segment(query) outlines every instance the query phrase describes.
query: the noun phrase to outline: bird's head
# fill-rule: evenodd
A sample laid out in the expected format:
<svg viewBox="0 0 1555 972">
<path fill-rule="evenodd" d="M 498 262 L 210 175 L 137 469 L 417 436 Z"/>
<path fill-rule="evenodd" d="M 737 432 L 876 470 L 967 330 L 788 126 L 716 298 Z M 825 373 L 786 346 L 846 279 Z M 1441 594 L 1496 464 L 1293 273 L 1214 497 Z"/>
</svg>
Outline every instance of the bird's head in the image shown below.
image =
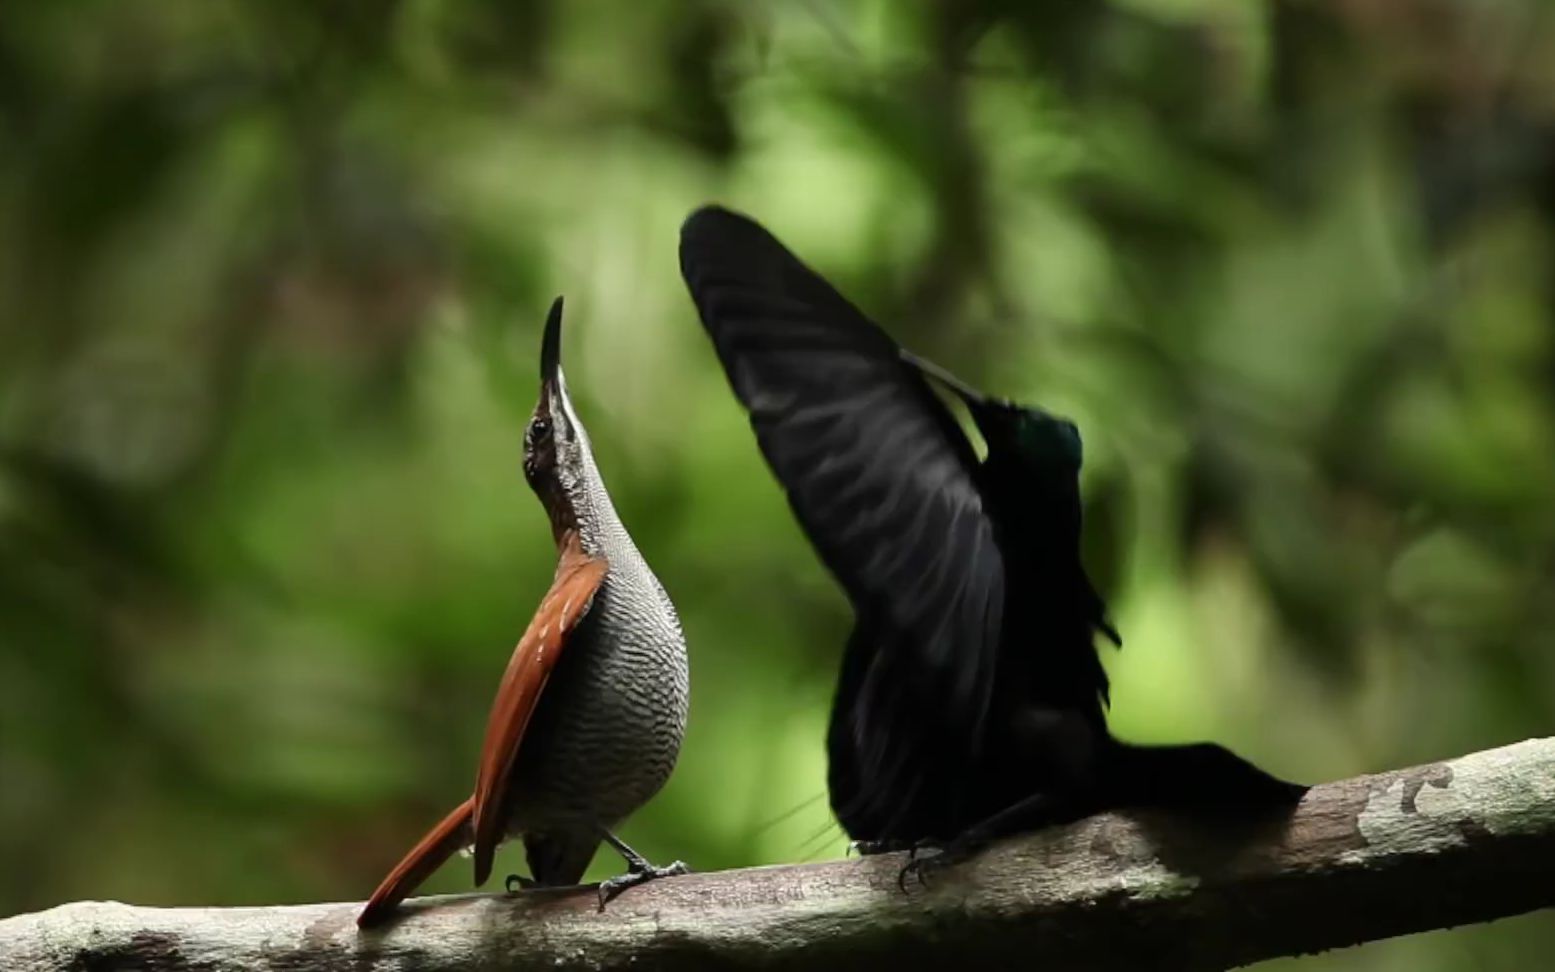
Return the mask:
<svg viewBox="0 0 1555 972">
<path fill-rule="evenodd" d="M 1075 423 L 1038 407 L 1021 405 L 1008 400 L 985 395 L 933 363 L 903 351 L 902 358 L 922 373 L 941 383 L 965 403 L 987 446 L 990 457 L 1003 461 L 1014 461 L 1031 472 L 1052 476 L 1076 477 L 1081 467 L 1083 452 L 1081 436 Z"/>
<path fill-rule="evenodd" d="M 551 306 L 544 330 L 540 363 L 540 391 L 539 398 L 525 432 L 523 465 L 526 479 L 548 508 L 568 492 L 568 485 L 579 482 L 589 449 L 589 441 L 569 399 L 560 360 L 560 348 L 563 299 L 558 296 Z"/>
</svg>

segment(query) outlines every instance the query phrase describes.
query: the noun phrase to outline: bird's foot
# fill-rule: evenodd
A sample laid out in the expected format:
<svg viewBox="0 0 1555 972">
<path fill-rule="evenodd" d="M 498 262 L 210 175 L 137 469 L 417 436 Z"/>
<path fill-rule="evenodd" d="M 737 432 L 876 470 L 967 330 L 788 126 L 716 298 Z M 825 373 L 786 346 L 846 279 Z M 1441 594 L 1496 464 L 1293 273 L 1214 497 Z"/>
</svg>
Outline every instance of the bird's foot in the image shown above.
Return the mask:
<svg viewBox="0 0 1555 972">
<path fill-rule="evenodd" d="M 959 833 L 948 841 L 925 839 L 917 841 L 910 850 L 909 859 L 899 875 L 899 885 L 905 893 L 907 877 L 912 876 L 926 887 L 928 874 L 966 860 L 991 842 L 1003 836 L 1020 830 L 1049 825 L 1064 819 L 1079 819 L 1085 805 L 1056 798 L 1046 793 L 1038 793 L 1027 797 Z M 925 858 L 919 851 L 938 846 L 940 852 Z"/>
<path fill-rule="evenodd" d="M 536 880 L 517 874 L 510 874 L 505 879 L 505 888 L 508 894 L 515 893 L 515 890 L 529 890 L 540 886 Z"/>
<path fill-rule="evenodd" d="M 947 842 L 931 839 L 925 839 L 915 842 L 909 850 L 909 856 L 898 875 L 898 885 L 903 893 L 907 892 L 908 878 L 914 878 L 920 886 L 927 887 L 929 876 L 970 858 L 988 842 L 976 833 L 966 833 Z M 923 854 L 927 850 L 936 850 L 931 854 Z"/>
<path fill-rule="evenodd" d="M 656 867 L 645 858 L 607 830 L 601 830 L 601 837 L 621 854 L 628 867 L 627 873 L 601 882 L 598 889 L 599 899 L 599 911 L 603 912 L 607 903 L 628 888 L 656 879 L 690 873 L 690 869 L 684 862 L 676 861 L 665 867 Z"/>
<path fill-rule="evenodd" d="M 603 912 L 607 903 L 626 890 L 631 887 L 661 878 L 689 874 L 691 869 L 683 862 L 677 860 L 666 866 L 657 867 L 640 858 L 634 861 L 629 860 L 627 872 L 601 882 L 598 889 L 598 911 Z"/>
<path fill-rule="evenodd" d="M 912 848 L 914 842 L 895 839 L 881 839 L 877 840 L 855 840 L 850 842 L 847 848 L 847 854 L 856 852 L 862 856 L 866 856 L 903 850 Z"/>
</svg>

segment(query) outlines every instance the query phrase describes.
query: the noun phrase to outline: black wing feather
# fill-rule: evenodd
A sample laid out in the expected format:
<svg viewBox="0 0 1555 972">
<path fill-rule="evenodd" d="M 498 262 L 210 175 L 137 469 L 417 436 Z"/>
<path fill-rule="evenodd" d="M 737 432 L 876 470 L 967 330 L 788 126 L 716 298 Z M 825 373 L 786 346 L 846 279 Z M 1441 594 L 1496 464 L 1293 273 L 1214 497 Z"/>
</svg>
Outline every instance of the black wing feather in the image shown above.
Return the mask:
<svg viewBox="0 0 1555 972">
<path fill-rule="evenodd" d="M 680 252 L 682 274 L 737 396 L 749 411 L 759 445 L 814 547 L 848 594 L 861 625 L 866 621 L 881 637 L 850 640 L 849 653 L 878 651 L 891 657 L 864 659 L 865 668 L 837 704 L 861 712 L 888 707 L 895 722 L 909 695 L 928 705 L 917 716 L 945 733 L 939 741 L 977 748 L 995 676 L 1006 583 L 993 525 L 974 480 L 978 461 L 956 420 L 890 338 L 762 227 L 742 216 L 711 206 L 695 212 L 682 228 Z M 886 772 L 902 760 L 867 755 L 886 740 L 856 739 L 859 752 Z"/>
</svg>

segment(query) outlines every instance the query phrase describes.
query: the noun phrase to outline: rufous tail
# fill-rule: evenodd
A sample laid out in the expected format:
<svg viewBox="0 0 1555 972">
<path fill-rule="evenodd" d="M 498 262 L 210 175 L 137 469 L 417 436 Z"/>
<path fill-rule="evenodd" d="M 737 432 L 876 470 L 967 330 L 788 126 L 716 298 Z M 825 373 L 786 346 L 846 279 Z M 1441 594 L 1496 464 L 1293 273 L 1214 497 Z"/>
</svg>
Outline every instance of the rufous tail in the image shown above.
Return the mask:
<svg viewBox="0 0 1555 972">
<path fill-rule="evenodd" d="M 473 815 L 473 797 L 464 801 L 422 838 L 378 886 L 357 918 L 358 927 L 365 928 L 381 923 L 391 911 L 451 856 L 471 842 L 471 819 Z"/>
</svg>

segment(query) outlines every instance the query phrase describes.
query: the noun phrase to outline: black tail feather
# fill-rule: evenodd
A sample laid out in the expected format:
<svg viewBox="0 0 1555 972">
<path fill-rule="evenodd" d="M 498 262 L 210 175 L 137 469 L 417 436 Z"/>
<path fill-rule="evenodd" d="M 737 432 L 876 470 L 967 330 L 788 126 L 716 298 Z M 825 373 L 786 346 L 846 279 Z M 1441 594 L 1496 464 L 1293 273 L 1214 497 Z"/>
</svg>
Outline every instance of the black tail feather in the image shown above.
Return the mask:
<svg viewBox="0 0 1555 972">
<path fill-rule="evenodd" d="M 1203 743 L 1183 745 L 1149 746 L 1117 742 L 1110 756 L 1110 766 L 1104 776 L 1104 801 L 1108 806 L 1178 808 L 1203 813 L 1245 814 L 1291 807 L 1300 801 L 1308 787 L 1279 779 L 1217 744 Z"/>
</svg>

